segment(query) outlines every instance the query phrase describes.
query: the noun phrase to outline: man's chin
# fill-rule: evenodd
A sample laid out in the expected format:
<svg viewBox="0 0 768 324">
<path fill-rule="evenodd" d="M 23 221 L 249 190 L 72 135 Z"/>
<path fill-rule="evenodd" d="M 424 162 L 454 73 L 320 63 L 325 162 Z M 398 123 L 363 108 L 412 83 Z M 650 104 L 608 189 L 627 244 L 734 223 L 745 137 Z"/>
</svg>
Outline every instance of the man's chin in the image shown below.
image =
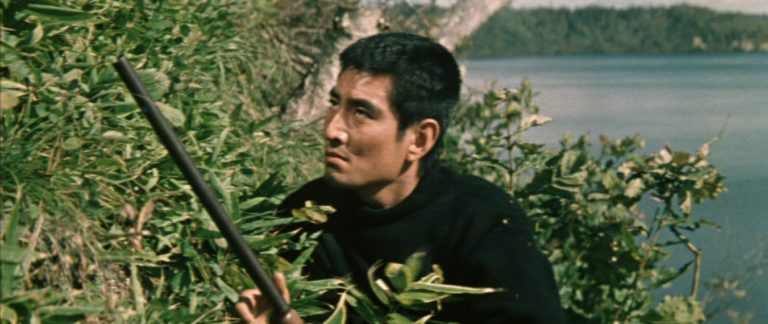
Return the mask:
<svg viewBox="0 0 768 324">
<path fill-rule="evenodd" d="M 324 175 L 324 179 L 326 183 L 334 187 L 341 188 L 348 188 L 350 187 L 339 175 L 332 171 L 326 169 L 326 171 Z"/>
</svg>

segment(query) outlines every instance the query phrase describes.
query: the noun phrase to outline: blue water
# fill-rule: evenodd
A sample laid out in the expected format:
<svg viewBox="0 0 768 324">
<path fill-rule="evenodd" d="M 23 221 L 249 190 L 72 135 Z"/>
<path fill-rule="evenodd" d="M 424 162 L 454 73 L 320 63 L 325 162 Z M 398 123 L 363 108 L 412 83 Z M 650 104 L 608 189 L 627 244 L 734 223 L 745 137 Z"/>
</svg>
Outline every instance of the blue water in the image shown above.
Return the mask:
<svg viewBox="0 0 768 324">
<path fill-rule="evenodd" d="M 732 54 L 728 55 L 520 57 L 465 61 L 461 63 L 466 67 L 465 83 L 471 90 L 487 89 L 491 81 L 496 81 L 496 87 L 517 87 L 523 77 L 529 78 L 537 92 L 541 113 L 554 118 L 554 123 L 529 132 L 528 139 L 556 146 L 563 134 L 580 135 L 589 132 L 595 141 L 600 134 L 615 138 L 638 134 L 646 140 L 646 152 L 657 151 L 668 143 L 674 148 L 693 152 L 724 129 L 723 137 L 711 147 L 710 161 L 726 176 L 727 192 L 714 202 L 694 208 L 694 215 L 722 224 L 722 230 L 704 229 L 692 237 L 698 246 L 704 250 L 702 280 L 706 281 L 717 274 L 731 274 L 751 279 L 741 284 L 748 288 L 748 295 L 734 303 L 731 308 L 756 315 L 751 323 L 768 323 L 768 278 L 763 267 L 761 276 L 756 276 L 759 272 L 748 270 L 768 248 L 768 54 Z M 660 293 L 688 293 L 691 283 L 686 277 Z M 686 250 L 675 250 L 670 263 L 687 261 L 690 257 Z M 722 311 L 712 322 L 731 322 Z M 699 296 L 704 298 L 706 288 Z"/>
</svg>

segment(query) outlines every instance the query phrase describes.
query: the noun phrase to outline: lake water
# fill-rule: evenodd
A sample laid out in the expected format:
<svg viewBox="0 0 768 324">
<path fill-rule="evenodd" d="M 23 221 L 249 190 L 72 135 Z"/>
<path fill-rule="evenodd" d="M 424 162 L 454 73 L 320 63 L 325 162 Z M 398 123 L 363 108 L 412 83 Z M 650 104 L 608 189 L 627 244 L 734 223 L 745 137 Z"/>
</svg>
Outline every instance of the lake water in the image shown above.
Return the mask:
<svg viewBox="0 0 768 324">
<path fill-rule="evenodd" d="M 702 283 L 717 274 L 731 274 L 740 276 L 768 250 L 768 54 L 733 54 L 727 55 L 520 57 L 463 61 L 466 68 L 465 84 L 471 88 L 486 89 L 491 81 L 496 81 L 496 87 L 516 87 L 525 76 L 540 93 L 538 100 L 542 114 L 553 117 L 555 121 L 528 134 L 528 139 L 555 146 L 566 131 L 576 136 L 589 132 L 595 144 L 600 133 L 614 138 L 638 134 L 646 140 L 646 152 L 657 151 L 668 143 L 674 148 L 693 152 L 724 129 L 724 136 L 712 146 L 710 160 L 726 177 L 727 192 L 714 202 L 694 207 L 694 215 L 722 224 L 722 230 L 704 229 L 692 238 L 703 251 Z M 768 277 L 763 266 L 763 275 L 747 280 L 748 295 L 734 304 L 732 308 L 753 313 L 755 317 L 751 323 L 768 323 Z M 688 293 L 691 281 L 685 277 L 663 293 Z M 675 250 L 671 263 L 690 259 L 686 249 Z M 724 314 L 719 314 L 712 322 L 731 322 Z"/>
</svg>

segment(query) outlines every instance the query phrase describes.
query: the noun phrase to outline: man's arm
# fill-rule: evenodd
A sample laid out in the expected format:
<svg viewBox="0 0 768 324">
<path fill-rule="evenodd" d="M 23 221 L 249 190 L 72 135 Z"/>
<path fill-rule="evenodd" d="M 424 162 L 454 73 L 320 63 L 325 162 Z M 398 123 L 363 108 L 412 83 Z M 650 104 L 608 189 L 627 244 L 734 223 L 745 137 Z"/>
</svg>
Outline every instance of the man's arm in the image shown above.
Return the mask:
<svg viewBox="0 0 768 324">
<path fill-rule="evenodd" d="M 446 279 L 461 285 L 502 288 L 501 292 L 470 297 L 458 307 L 446 306 L 447 311 L 460 318 L 462 322 L 470 322 L 480 320 L 485 323 L 564 323 L 564 316 L 551 265 L 545 256 L 537 249 L 528 220 L 519 206 L 514 202 L 511 211 L 505 216 L 480 216 L 482 225 L 475 231 L 476 237 L 466 238 L 478 242 L 466 250 L 457 265 L 457 271 L 453 273 L 446 272 Z"/>
<path fill-rule="evenodd" d="M 486 295 L 476 296 L 470 303 L 469 307 L 478 318 L 487 318 L 488 322 L 507 323 L 560 323 L 564 321 L 557 288 L 550 264 L 541 252 L 537 250 L 531 237 L 522 237 L 512 229 L 501 227 L 489 234 L 487 239 L 468 260 L 468 270 L 476 275 L 477 280 L 471 284 L 478 286 L 503 288 L 502 292 Z"/>
</svg>

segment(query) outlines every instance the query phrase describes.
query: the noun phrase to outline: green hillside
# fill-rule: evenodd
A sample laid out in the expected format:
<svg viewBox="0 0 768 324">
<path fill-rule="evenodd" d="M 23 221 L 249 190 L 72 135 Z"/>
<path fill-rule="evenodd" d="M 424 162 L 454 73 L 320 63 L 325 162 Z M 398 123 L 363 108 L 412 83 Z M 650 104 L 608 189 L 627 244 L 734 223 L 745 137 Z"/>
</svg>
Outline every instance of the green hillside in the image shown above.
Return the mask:
<svg viewBox="0 0 768 324">
<path fill-rule="evenodd" d="M 768 16 L 763 16 L 716 12 L 710 9 L 686 5 L 668 7 L 615 9 L 599 7 L 588 7 L 574 10 L 566 9 L 539 9 L 517 10 L 509 8 L 501 10 L 473 34 L 468 43 L 459 51 L 463 56 L 476 57 L 520 55 L 549 55 L 568 54 L 687 53 L 709 52 L 716 53 L 768 51 Z"/>
</svg>

